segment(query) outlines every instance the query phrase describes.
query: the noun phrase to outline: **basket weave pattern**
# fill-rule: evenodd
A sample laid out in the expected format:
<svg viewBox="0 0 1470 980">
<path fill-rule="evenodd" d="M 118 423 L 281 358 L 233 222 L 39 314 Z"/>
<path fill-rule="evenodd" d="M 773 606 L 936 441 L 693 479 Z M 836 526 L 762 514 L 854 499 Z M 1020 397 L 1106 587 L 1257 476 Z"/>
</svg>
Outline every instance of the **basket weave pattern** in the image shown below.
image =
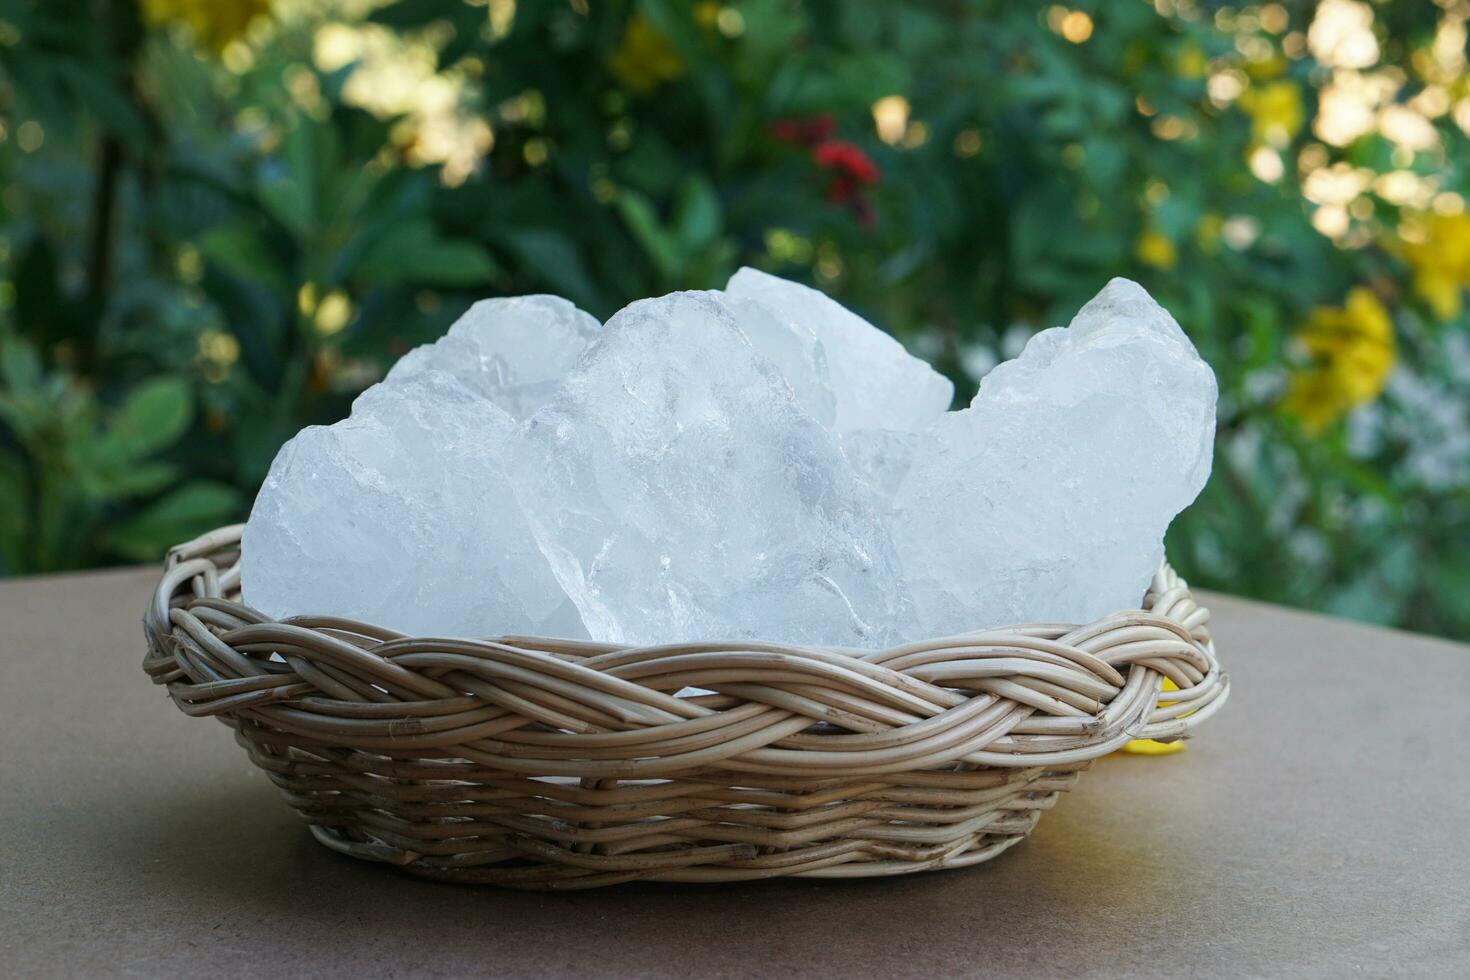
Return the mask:
<svg viewBox="0 0 1470 980">
<path fill-rule="evenodd" d="M 792 875 L 834 877 L 887 875 L 978 864 L 1019 842 L 1092 761 L 1135 738 L 1176 739 L 1219 709 L 1230 687 L 1215 658 L 1205 611 L 1167 564 L 1157 572 L 1143 606 L 1083 626 L 1023 625 L 913 643 L 887 650 L 848 652 L 743 641 L 639 647 L 521 637 L 481 640 L 414 638 L 354 621 L 312 616 L 277 622 L 238 602 L 240 526 L 221 529 L 174 549 L 144 621 L 149 650 L 143 667 L 186 714 L 220 718 L 327 847 L 438 879 L 533 888 L 593 887 L 631 880 L 726 881 Z M 1159 699 L 1166 676 L 1180 688 Z M 675 697 L 690 686 L 717 693 Z"/>
</svg>

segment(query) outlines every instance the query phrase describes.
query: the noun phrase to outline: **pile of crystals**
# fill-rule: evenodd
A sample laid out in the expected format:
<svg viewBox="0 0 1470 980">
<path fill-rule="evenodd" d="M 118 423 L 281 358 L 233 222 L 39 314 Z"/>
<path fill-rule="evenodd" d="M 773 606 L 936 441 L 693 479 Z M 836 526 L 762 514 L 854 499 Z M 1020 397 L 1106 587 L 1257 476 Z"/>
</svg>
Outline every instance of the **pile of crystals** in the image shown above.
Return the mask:
<svg viewBox="0 0 1470 980">
<path fill-rule="evenodd" d="M 1134 282 L 1115 278 L 1064 327 L 1045 330 L 987 376 L 969 407 L 951 412 L 953 385 L 895 340 L 816 290 L 744 268 L 720 291 L 682 292 L 632 303 L 603 325 L 559 297 L 531 296 L 478 302 L 441 339 L 408 353 L 333 426 L 304 428 L 277 456 L 243 532 L 243 601 L 276 618 L 307 614 L 348 617 L 422 636 L 544 635 L 639 645 L 732 638 L 864 649 L 1024 622 L 1083 623 L 1139 603 L 1163 555 L 1163 532 L 1209 477 L 1215 420 L 1216 379 L 1171 316 Z"/>
</svg>

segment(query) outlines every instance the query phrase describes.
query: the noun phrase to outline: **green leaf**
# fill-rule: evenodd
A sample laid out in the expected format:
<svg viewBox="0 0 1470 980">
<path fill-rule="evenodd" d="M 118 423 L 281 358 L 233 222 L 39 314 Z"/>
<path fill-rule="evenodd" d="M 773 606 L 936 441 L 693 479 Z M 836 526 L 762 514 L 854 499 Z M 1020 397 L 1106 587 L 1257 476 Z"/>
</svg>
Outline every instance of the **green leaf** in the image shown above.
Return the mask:
<svg viewBox="0 0 1470 980">
<path fill-rule="evenodd" d="M 458 10 L 462 10 L 464 5 L 463 0 L 400 0 L 374 10 L 368 17 L 369 21 L 400 29 L 420 28 L 437 18 L 450 17 Z"/>
<path fill-rule="evenodd" d="M 662 226 L 652 204 L 646 196 L 634 191 L 624 190 L 616 197 L 616 207 L 635 239 L 665 279 L 674 279 L 682 265 L 682 257 L 676 241 Z"/>
<path fill-rule="evenodd" d="M 182 378 L 162 377 L 148 381 L 133 391 L 111 417 L 102 438 L 109 456 L 113 458 L 138 459 L 170 446 L 188 430 L 193 418 L 192 387 Z"/>
<path fill-rule="evenodd" d="M 264 479 L 280 447 L 295 433 L 297 420 L 280 418 L 277 413 L 271 411 L 270 404 L 252 401 L 245 403 L 245 409 L 237 420 L 232 457 L 238 478 L 244 485 L 254 487 Z"/>
<path fill-rule="evenodd" d="M 704 56 L 700 34 L 688 9 L 687 3 L 681 3 L 676 0 L 641 0 L 638 5 L 639 10 L 653 25 L 686 64 L 697 70 L 708 60 Z"/>
<path fill-rule="evenodd" d="M 41 361 L 33 346 L 20 337 L 0 335 L 0 378 L 9 387 L 16 392 L 27 392 L 37 387 L 42 380 L 42 368 Z"/>
<path fill-rule="evenodd" d="M 800 10 L 782 0 L 746 0 L 740 7 L 745 29 L 741 39 L 745 50 L 754 62 L 764 63 L 787 57 L 795 45 L 804 27 L 804 18 Z M 865 10 L 861 19 L 870 23 L 876 20 Z"/>
<path fill-rule="evenodd" d="M 280 294 L 289 291 L 289 277 L 277 254 L 272 251 L 256 230 L 243 222 L 213 228 L 199 239 L 198 247 L 203 256 L 217 266 L 248 281 L 257 282 Z"/>
<path fill-rule="evenodd" d="M 171 546 L 196 536 L 238 517 L 243 502 L 242 495 L 234 488 L 203 480 L 195 480 L 183 485 L 129 518 L 114 525 L 106 534 L 104 540 L 108 548 L 125 557 L 142 561 L 157 560 Z"/>
<path fill-rule="evenodd" d="M 353 268 L 354 276 L 368 286 L 399 282 L 411 282 L 449 286 L 483 286 L 500 274 L 502 270 L 484 247 L 473 241 L 442 239 L 427 220 L 420 220 L 390 231 L 371 246 Z"/>
<path fill-rule="evenodd" d="M 680 247 L 687 252 L 702 251 L 714 242 L 723 229 L 722 205 L 714 187 L 708 179 L 698 175 L 692 175 L 682 183 L 673 219 L 673 233 Z"/>
<path fill-rule="evenodd" d="M 1088 139 L 1084 142 L 1086 169 L 1089 182 L 1097 189 L 1111 191 L 1117 187 L 1122 178 L 1127 161 L 1124 149 L 1118 142 L 1103 133 Z"/>
<path fill-rule="evenodd" d="M 44 237 L 36 236 L 16 251 L 8 278 L 13 280 L 15 291 L 13 317 L 26 337 L 41 349 L 73 335 L 74 319 L 70 314 L 68 299 L 61 282 L 61 267 L 56 248 Z"/>
<path fill-rule="evenodd" d="M 556 291 L 585 308 L 600 306 L 598 291 L 574 242 L 568 235 L 550 229 L 518 228 L 504 236 L 503 244 L 522 265 Z"/>
<path fill-rule="evenodd" d="M 783 69 L 789 76 L 781 91 L 779 104 L 775 108 L 778 114 L 805 114 L 846 112 L 866 109 L 879 98 L 908 91 L 910 84 L 909 70 L 902 61 L 886 53 L 874 52 L 824 53 L 794 57 Z"/>
<path fill-rule="evenodd" d="M 326 142 L 333 134 L 329 127 L 318 126 L 301 119 L 285 136 L 283 142 L 283 159 L 272 160 L 257 186 L 257 194 L 269 213 L 300 242 L 308 242 L 320 220 L 318 192 L 318 180 L 325 176 L 318 171 L 326 169 L 324 158 L 332 155 L 329 147 L 319 147 L 317 143 L 318 134 Z"/>
<path fill-rule="evenodd" d="M 97 71 L 97 66 L 85 64 L 67 59 L 57 59 L 55 69 L 59 81 L 71 89 L 78 103 L 109 130 L 132 147 L 141 149 L 146 143 L 147 131 L 142 117 L 120 86 L 113 88 L 114 80 Z"/>
<path fill-rule="evenodd" d="M 1055 239 L 1055 229 L 1073 222 L 1069 205 L 1052 187 L 1036 187 L 1014 203 L 1010 225 L 1012 250 L 1018 267 L 1025 269 L 1039 264 Z"/>
<path fill-rule="evenodd" d="M 161 461 L 144 461 L 118 468 L 116 472 L 98 475 L 96 481 L 98 490 L 105 499 L 123 499 L 149 496 L 162 490 L 180 477 L 180 467 L 172 463 Z"/>
<path fill-rule="evenodd" d="M 651 132 L 641 137 L 615 162 L 614 177 L 616 183 L 622 186 L 635 188 L 649 194 L 662 194 L 676 184 L 685 167 L 674 148 L 662 134 Z"/>
<path fill-rule="evenodd" d="M 503 271 L 485 248 L 479 244 L 468 240 L 441 240 L 428 243 L 407 266 L 409 278 L 428 283 L 450 286 L 483 286 Z"/>
</svg>

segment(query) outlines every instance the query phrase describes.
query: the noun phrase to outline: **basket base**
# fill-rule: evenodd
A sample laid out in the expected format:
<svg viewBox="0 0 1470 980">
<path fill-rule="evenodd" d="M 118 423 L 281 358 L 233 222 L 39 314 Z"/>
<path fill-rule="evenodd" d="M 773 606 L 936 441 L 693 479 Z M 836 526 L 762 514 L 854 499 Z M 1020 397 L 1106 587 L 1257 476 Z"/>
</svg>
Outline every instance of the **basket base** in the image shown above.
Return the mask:
<svg viewBox="0 0 1470 980">
<path fill-rule="evenodd" d="M 581 889 L 639 880 L 714 883 L 789 877 L 848 878 L 889 876 L 971 866 L 992 859 L 1023 839 L 1089 763 L 1042 769 L 973 767 L 899 773 L 885 778 L 819 780 L 713 771 L 698 779 L 579 779 L 495 773 L 469 761 L 413 760 L 360 751 L 280 745 L 285 734 L 247 724 L 237 727 L 237 737 L 307 823 L 318 841 L 335 851 L 439 881 L 543 890 Z"/>
</svg>

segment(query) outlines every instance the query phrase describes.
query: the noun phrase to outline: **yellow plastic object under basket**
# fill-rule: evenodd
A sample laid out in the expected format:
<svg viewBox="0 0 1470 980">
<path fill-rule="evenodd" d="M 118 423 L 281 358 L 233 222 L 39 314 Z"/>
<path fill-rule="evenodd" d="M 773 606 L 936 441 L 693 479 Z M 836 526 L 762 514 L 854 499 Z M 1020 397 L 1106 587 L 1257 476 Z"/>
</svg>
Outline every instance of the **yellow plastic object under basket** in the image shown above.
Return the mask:
<svg viewBox="0 0 1470 980">
<path fill-rule="evenodd" d="M 1154 755 L 1167 755 L 1183 751 L 1187 748 L 1183 739 L 1171 742 L 1162 742 L 1150 739 L 1135 739 L 1126 744 L 1120 751 L 1131 754 Z M 1162 690 L 1167 691 L 1175 691 L 1179 690 L 1178 686 L 1168 678 L 1164 678 Z M 1160 702 L 1161 707 L 1173 702 Z"/>
</svg>

